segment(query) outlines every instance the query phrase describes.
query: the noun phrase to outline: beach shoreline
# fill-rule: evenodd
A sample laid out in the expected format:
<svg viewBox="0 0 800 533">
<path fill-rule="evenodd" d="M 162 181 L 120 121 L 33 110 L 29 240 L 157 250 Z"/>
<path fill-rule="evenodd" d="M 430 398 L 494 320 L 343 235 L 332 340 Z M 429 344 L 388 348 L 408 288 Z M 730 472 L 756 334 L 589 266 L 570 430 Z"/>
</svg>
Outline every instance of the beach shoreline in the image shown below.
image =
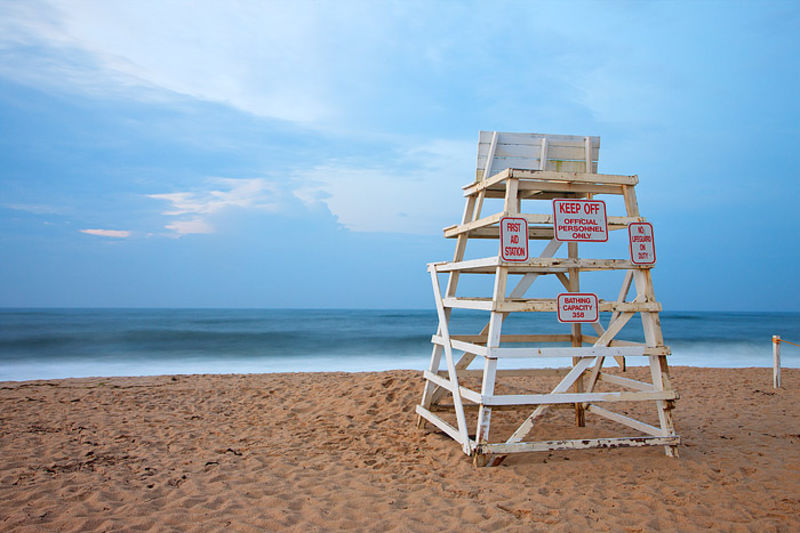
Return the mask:
<svg viewBox="0 0 800 533">
<path fill-rule="evenodd" d="M 423 383 L 420 371 L 287 373 L 78 378 L 0 383 L 0 524 L 4 530 L 27 531 L 196 530 L 231 528 L 238 531 L 344 529 L 414 531 L 451 530 L 571 531 L 584 529 L 624 531 L 719 529 L 773 531 L 800 530 L 800 418 L 795 411 L 800 399 L 800 369 L 783 369 L 783 388 L 772 389 L 770 368 L 733 369 L 674 367 L 672 381 L 681 395 L 673 415 L 682 441 L 679 459 L 666 458 L 661 447 L 521 454 L 511 457 L 498 468 L 476 469 L 454 441 L 432 428 L 416 429 L 414 411 Z M 627 373 L 634 377 L 647 369 L 633 368 Z M 542 431 L 557 431 L 556 420 Z M 544 377 L 534 383 L 548 388 Z"/>
</svg>

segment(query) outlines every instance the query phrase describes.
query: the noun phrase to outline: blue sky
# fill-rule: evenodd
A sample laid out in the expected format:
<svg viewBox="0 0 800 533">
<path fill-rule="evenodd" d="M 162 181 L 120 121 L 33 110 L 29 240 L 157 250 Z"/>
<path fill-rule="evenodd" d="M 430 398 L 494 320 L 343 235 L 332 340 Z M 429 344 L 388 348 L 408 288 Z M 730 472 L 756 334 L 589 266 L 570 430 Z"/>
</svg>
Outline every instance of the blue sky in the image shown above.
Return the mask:
<svg viewBox="0 0 800 533">
<path fill-rule="evenodd" d="M 795 278 L 800 247 L 794 227 L 799 197 L 800 4 L 794 2 L 85 2 L 1 2 L 0 11 L 0 306 L 433 307 L 425 263 L 450 258 L 454 242 L 443 238 L 440 229 L 459 220 L 463 203 L 459 188 L 473 179 L 478 130 L 600 135 L 600 172 L 640 175 L 638 194 L 643 214 L 654 223 L 657 249 L 656 294 L 668 310 L 800 310 L 800 285 Z"/>
</svg>

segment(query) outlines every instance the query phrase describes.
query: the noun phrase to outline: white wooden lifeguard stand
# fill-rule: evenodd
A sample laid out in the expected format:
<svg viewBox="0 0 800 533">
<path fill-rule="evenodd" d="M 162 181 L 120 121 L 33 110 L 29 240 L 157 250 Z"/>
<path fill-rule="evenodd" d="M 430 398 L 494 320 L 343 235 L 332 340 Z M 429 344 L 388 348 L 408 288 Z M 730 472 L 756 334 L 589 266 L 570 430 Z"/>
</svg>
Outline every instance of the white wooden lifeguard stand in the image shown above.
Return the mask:
<svg viewBox="0 0 800 533">
<path fill-rule="evenodd" d="M 416 408 L 420 428 L 429 422 L 460 443 L 465 454 L 473 456 L 477 465 L 498 465 L 507 454 L 521 452 L 655 445 L 663 445 L 668 456 L 676 456 L 680 438 L 675 432 L 671 411 L 678 395 L 670 383 L 667 360 L 670 349 L 664 345 L 651 275 L 655 256 L 651 225 L 652 264 L 636 264 L 633 255 L 626 259 L 580 258 L 577 241 L 556 234 L 555 199 L 574 199 L 584 203 L 604 194 L 623 197 L 625 215 L 607 216 L 606 232 L 643 226 L 634 189 L 638 176 L 597 174 L 600 137 L 488 132 L 480 132 L 475 182 L 463 187 L 466 204 L 461 223 L 444 229 L 444 237 L 457 239 L 453 261 L 428 264 L 439 320 L 429 369 L 424 372 L 425 384 L 421 402 Z M 538 276 L 555 276 L 568 293 L 579 293 L 581 271 L 623 271 L 624 276 L 617 300 L 595 300 L 595 314 L 611 312 L 608 323 L 591 322 L 595 335 L 583 334 L 580 322 L 570 324 L 568 334 L 502 335 L 502 324 L 510 313 L 542 312 L 557 314 L 558 298 L 526 298 L 526 293 Z M 525 440 L 552 407 L 574 407 L 576 426 L 584 427 L 586 412 L 626 426 L 625 436 L 548 440 Z M 497 369 L 499 358 L 565 357 L 570 366 L 559 374 L 560 382 L 547 394 L 496 394 L 496 385 L 507 376 L 537 376 L 536 369 Z M 505 257 L 502 250 L 489 258 L 465 259 L 468 239 L 501 239 L 501 222 L 508 217 L 525 220 L 530 241 L 547 241 L 540 253 L 520 261 Z M 452 309 L 482 310 L 490 313 L 485 327 L 476 335 L 450 335 Z M 461 297 L 456 291 L 461 273 L 495 276 L 492 297 Z M 624 371 L 626 357 L 643 357 L 649 365 L 651 382 L 638 381 L 602 370 L 607 358 L 613 358 Z M 492 409 L 515 412 L 524 409 L 520 424 L 510 435 L 492 442 L 490 428 Z M 600 406 L 610 402 L 648 402 L 657 410 L 658 426 Z M 614 339 L 635 314 L 640 314 L 644 343 Z M 485 199 L 503 199 L 503 211 L 486 216 L 482 214 Z M 479 391 L 466 387 L 464 378 L 477 374 L 481 378 Z M 475 358 L 482 358 L 483 370 L 467 370 Z M 567 242 L 567 257 L 555 257 L 563 242 Z M 466 412 L 477 408 L 477 421 L 468 422 Z M 439 274 L 448 276 L 445 291 L 441 292 Z M 510 276 L 522 276 L 509 292 Z M 452 396 L 452 405 L 440 403 L 443 396 Z M 526 343 L 526 347 L 508 347 L 513 343 Z M 540 347 L 544 343 L 558 343 L 562 345 Z M 633 285 L 636 296 L 627 298 Z M 446 369 L 440 369 L 443 355 Z"/>
</svg>

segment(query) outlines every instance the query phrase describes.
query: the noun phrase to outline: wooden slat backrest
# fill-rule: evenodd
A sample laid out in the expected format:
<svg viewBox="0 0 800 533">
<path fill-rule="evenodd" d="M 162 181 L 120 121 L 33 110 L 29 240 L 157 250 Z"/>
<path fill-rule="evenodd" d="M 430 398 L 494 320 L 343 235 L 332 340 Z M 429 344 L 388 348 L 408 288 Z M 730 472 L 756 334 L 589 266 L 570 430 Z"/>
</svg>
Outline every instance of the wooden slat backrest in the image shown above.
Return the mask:
<svg viewBox="0 0 800 533">
<path fill-rule="evenodd" d="M 545 170 L 571 172 L 587 172 L 586 155 L 586 145 L 591 146 L 590 151 L 591 168 L 588 172 L 597 173 L 600 142 L 600 138 L 596 136 L 590 137 L 528 133 L 518 133 L 481 131 L 479 138 L 476 174 L 477 181 L 509 168 L 535 170 Z M 497 138 L 489 173 L 484 173 L 488 154 L 492 147 L 493 136 Z M 544 148 L 546 165 L 541 165 L 541 155 Z"/>
</svg>

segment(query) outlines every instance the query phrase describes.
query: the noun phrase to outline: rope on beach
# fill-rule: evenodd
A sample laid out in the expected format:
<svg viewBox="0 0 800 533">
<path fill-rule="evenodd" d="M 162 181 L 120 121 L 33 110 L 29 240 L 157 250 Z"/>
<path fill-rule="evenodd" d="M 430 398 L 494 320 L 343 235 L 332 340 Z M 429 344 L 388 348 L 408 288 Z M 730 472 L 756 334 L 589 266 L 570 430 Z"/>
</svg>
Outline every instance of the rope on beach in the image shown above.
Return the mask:
<svg viewBox="0 0 800 533">
<path fill-rule="evenodd" d="M 774 342 L 779 343 L 787 343 L 795 346 L 800 347 L 800 344 L 789 341 L 786 340 L 779 337 L 777 337 L 774 341 Z"/>
</svg>

